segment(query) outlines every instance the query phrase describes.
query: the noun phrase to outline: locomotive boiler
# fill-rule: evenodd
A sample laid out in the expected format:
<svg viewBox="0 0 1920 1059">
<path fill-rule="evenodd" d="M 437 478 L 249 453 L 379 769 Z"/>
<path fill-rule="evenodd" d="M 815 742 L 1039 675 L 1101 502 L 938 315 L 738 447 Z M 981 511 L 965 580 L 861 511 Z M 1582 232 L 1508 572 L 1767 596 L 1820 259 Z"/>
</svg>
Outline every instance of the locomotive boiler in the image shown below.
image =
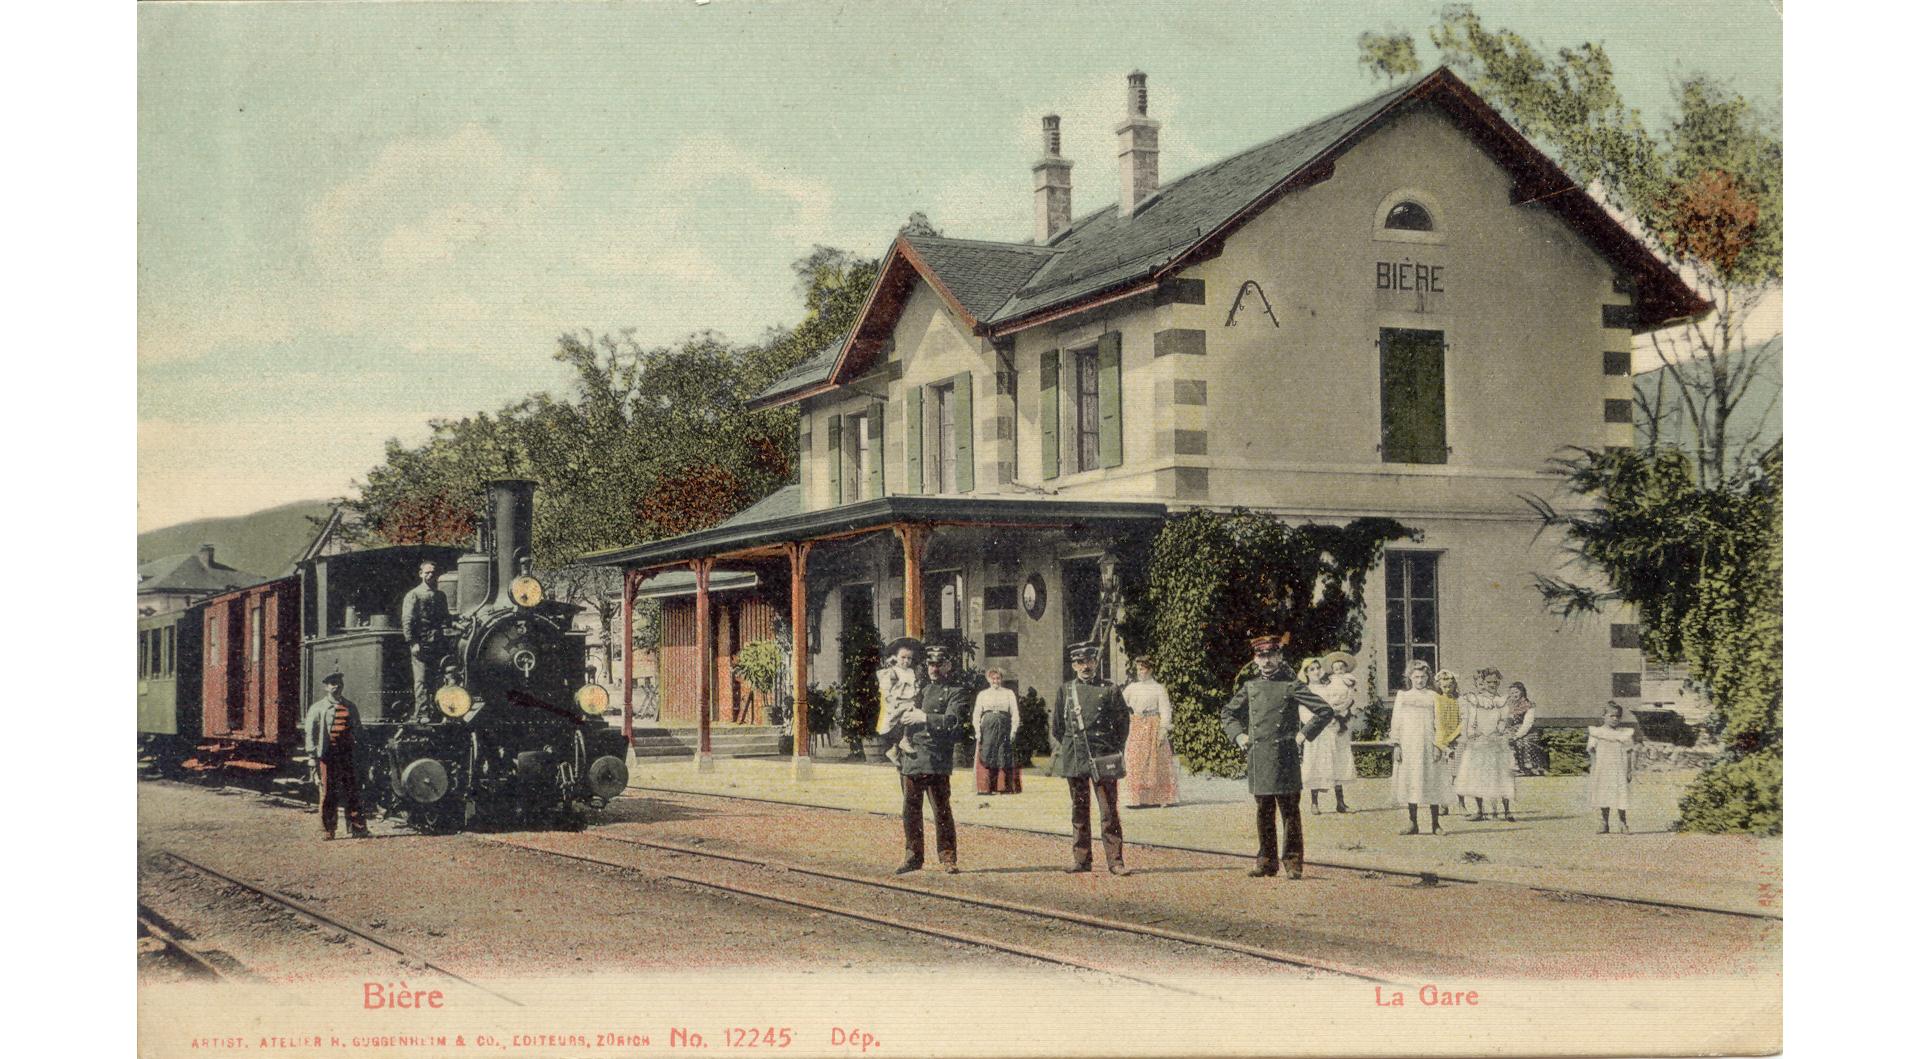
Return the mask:
<svg viewBox="0 0 1920 1059">
<path fill-rule="evenodd" d="M 478 550 L 453 558 L 448 549 L 402 548 L 343 554 L 317 560 L 308 574 L 313 604 L 307 616 L 319 626 L 304 644 L 305 702 L 321 697 L 320 676 L 338 670 L 346 677 L 348 696 L 363 702 L 362 797 L 422 830 L 454 830 L 480 817 L 535 823 L 584 807 L 604 805 L 623 791 L 627 781 L 625 738 L 604 717 L 611 700 L 606 688 L 585 680 L 585 636 L 570 630 L 576 606 L 551 601 L 531 571 L 532 482 L 506 479 L 487 486 L 487 515 Z M 423 560 L 455 568 L 443 657 L 434 659 L 431 702 L 415 702 L 411 656 L 394 610 Z M 369 693 L 382 705 L 378 712 L 364 708 Z"/>
</svg>

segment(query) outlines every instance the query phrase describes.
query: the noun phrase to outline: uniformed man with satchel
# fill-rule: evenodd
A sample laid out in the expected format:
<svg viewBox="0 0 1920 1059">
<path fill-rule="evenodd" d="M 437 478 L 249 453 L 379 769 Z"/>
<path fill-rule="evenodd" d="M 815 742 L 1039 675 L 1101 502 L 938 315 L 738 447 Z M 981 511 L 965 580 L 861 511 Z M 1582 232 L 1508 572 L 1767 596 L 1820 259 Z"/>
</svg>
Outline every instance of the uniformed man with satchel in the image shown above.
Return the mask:
<svg viewBox="0 0 1920 1059">
<path fill-rule="evenodd" d="M 1256 802 L 1257 861 L 1251 877 L 1275 876 L 1283 863 L 1289 879 L 1301 878 L 1304 864 L 1304 836 L 1300 810 L 1301 776 L 1298 734 L 1313 740 L 1334 718 L 1334 709 L 1295 677 L 1280 655 L 1287 638 L 1279 635 L 1261 635 L 1250 640 L 1257 672 L 1240 686 L 1221 711 L 1221 722 L 1229 739 L 1248 753 L 1248 784 Z M 1275 827 L 1276 809 L 1285 826 L 1285 852 L 1278 850 Z M 1303 709 L 1313 718 L 1303 728 L 1300 718 Z"/>
<path fill-rule="evenodd" d="M 904 874 L 921 869 L 924 861 L 923 799 L 932 803 L 938 858 L 948 874 L 958 873 L 956 828 L 952 811 L 950 779 L 954 748 L 970 716 L 970 694 L 953 682 L 951 650 L 937 644 L 926 648 L 929 681 L 920 691 L 919 706 L 908 705 L 893 721 L 892 734 L 898 734 L 900 754 L 897 761 L 903 795 L 902 819 L 907 857 L 895 874 Z"/>
<path fill-rule="evenodd" d="M 1054 748 L 1051 772 L 1067 781 L 1072 807 L 1074 865 L 1064 870 L 1071 874 L 1092 871 L 1090 801 L 1097 797 L 1102 824 L 1102 839 L 1109 872 L 1123 877 L 1132 873 L 1124 863 L 1123 833 L 1119 813 L 1119 780 L 1125 776 L 1124 755 L 1132 714 L 1115 686 L 1095 676 L 1100 651 L 1094 642 L 1072 644 L 1068 653 L 1076 677 L 1061 686 L 1051 709 L 1050 732 Z"/>
</svg>

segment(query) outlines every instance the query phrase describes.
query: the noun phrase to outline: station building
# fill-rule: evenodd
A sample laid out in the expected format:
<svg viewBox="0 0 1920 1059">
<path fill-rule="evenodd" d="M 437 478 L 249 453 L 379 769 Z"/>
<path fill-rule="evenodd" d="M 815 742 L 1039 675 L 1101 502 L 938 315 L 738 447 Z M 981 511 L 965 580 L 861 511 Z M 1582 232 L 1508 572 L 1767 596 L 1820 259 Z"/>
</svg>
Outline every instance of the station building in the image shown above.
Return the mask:
<svg viewBox="0 0 1920 1059">
<path fill-rule="evenodd" d="M 1130 75 L 1116 129 L 1121 201 L 1076 217 L 1057 118 L 1044 119 L 1033 181 L 1035 227 L 1029 242 L 995 242 L 903 233 L 892 244 L 852 332 L 769 387 L 758 403 L 795 406 L 801 416 L 799 479 L 718 527 L 597 556 L 628 571 L 628 594 L 668 570 L 691 573 L 690 587 L 667 599 L 663 621 L 692 641 L 691 687 L 662 687 L 662 703 L 687 700 L 703 732 L 715 713 L 716 578 L 754 575 L 754 591 L 797 644 L 788 675 L 796 689 L 867 677 L 838 673 L 837 636 L 848 622 L 870 617 L 883 636 L 962 637 L 978 645 L 976 659 L 1048 694 L 1064 673 L 1063 647 L 1095 630 L 1116 539 L 1152 532 L 1172 513 L 1246 506 L 1298 524 L 1385 515 L 1422 531 L 1423 539 L 1393 546 L 1367 582 L 1365 641 L 1352 647 L 1387 698 L 1412 657 L 1466 674 L 1490 664 L 1527 683 L 1544 717 L 1594 715 L 1608 698 L 1635 704 L 1642 665 L 1630 613 L 1571 623 L 1544 611 L 1533 575 L 1566 572 L 1562 542 L 1544 534 L 1522 496 L 1555 492 L 1547 462 L 1566 448 L 1633 444 L 1633 335 L 1705 313 L 1708 304 L 1452 73 L 1445 68 L 1162 185 L 1144 74 Z"/>
</svg>

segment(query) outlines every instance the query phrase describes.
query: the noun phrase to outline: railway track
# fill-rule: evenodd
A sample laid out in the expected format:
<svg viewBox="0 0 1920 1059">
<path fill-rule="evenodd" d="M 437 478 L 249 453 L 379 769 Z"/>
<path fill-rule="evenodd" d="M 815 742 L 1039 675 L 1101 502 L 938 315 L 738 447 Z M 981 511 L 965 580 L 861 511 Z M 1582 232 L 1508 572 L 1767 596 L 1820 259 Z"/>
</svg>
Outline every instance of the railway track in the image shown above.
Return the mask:
<svg viewBox="0 0 1920 1059">
<path fill-rule="evenodd" d="M 136 910 L 139 937 L 152 940 L 158 948 L 191 968 L 197 976 L 218 981 L 234 976 L 223 970 L 206 954 L 184 940 L 174 925 L 141 902 Z"/>
<path fill-rule="evenodd" d="M 726 863 L 781 877 L 799 876 L 823 881 L 835 886 L 940 904 L 961 905 L 977 916 L 982 912 L 1040 927 L 1048 936 L 1060 936 L 1063 930 L 1109 937 L 1117 935 L 1189 952 L 1223 955 L 1235 961 L 1281 966 L 1308 973 L 1333 975 L 1389 985 L 1391 980 L 1366 970 L 1330 961 L 1231 941 L 983 897 L 939 891 L 900 883 L 665 843 L 588 833 L 583 837 L 611 845 Z M 477 839 L 542 855 L 619 869 L 703 888 L 1009 954 L 1052 965 L 1070 967 L 1191 995 L 1212 996 L 1161 978 L 1141 974 L 1118 965 L 1012 942 L 1002 938 L 899 918 L 875 911 L 873 904 L 833 903 L 813 895 L 797 895 L 767 888 L 526 843 L 491 835 L 472 835 Z"/>
<path fill-rule="evenodd" d="M 264 886 L 248 882 L 169 850 L 161 850 L 161 855 L 195 872 L 227 884 L 318 925 L 349 934 L 374 947 L 468 987 L 517 1007 L 524 1007 L 520 1001 L 462 976 L 423 956 L 358 927 L 341 921 Z"/>
<path fill-rule="evenodd" d="M 1563 888 L 1487 881 L 1432 872 L 1373 867 L 1315 860 L 1306 863 L 1317 868 L 1361 874 L 1410 878 L 1429 885 L 1442 882 L 1457 885 L 1508 887 L 1557 899 L 1573 898 L 1682 912 L 1777 922 L 1783 921 L 1783 914 L 1757 912 Z M 663 787 L 628 785 L 626 791 L 670 794 L 680 796 L 776 805 L 784 808 L 893 817 L 894 813 L 816 805 L 743 795 L 718 794 Z M 1251 855 L 1208 848 L 1165 843 L 1144 842 L 1129 837 L 1128 846 L 1225 857 L 1246 861 L 1254 860 Z M 1058 832 L 1000 824 L 968 822 L 966 826 L 985 828 L 1013 833 L 1059 837 Z"/>
</svg>

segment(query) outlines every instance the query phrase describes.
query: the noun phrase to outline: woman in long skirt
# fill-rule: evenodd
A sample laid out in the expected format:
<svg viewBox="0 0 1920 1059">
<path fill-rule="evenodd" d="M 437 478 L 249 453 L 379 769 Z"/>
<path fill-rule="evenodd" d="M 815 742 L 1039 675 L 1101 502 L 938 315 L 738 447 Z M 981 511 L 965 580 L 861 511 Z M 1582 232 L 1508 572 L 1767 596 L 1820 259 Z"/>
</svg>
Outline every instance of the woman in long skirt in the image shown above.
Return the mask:
<svg viewBox="0 0 1920 1059">
<path fill-rule="evenodd" d="M 1459 770 L 1455 782 L 1456 796 L 1475 798 L 1475 812 L 1470 820 L 1485 820 L 1488 801 L 1498 800 L 1507 803 L 1507 818 L 1511 819 L 1510 805 L 1513 792 L 1512 758 L 1506 705 L 1499 693 L 1501 675 L 1497 669 L 1481 669 L 1476 675 L 1477 689 L 1462 699 L 1462 732 Z"/>
<path fill-rule="evenodd" d="M 1457 741 L 1461 724 L 1458 678 L 1450 670 L 1441 669 L 1433 678 L 1436 707 L 1436 721 L 1435 742 L 1446 756 L 1445 773 L 1449 797 L 1455 797 L 1451 790 L 1458 770 Z M 1444 815 L 1451 812 L 1443 796 L 1441 810 Z M 1464 797 L 1459 797 L 1459 807 L 1465 808 Z"/>
<path fill-rule="evenodd" d="M 977 694 L 972 717 L 973 729 L 976 736 L 976 758 L 975 767 L 976 793 L 984 795 L 1020 793 L 1022 789 L 1021 776 L 1014 744 L 1019 724 L 1018 700 L 1011 689 L 1004 686 L 1004 674 L 996 668 L 986 671 L 989 686 Z"/>
<path fill-rule="evenodd" d="M 1335 792 L 1336 812 L 1345 813 L 1350 810 L 1344 799 L 1344 785 L 1357 778 L 1351 750 L 1351 732 L 1352 714 L 1357 693 L 1357 681 L 1351 674 L 1350 655 L 1336 651 L 1325 659 L 1302 663 L 1301 675 L 1312 691 L 1335 710 L 1335 723 L 1324 727 L 1314 739 L 1302 742 L 1302 787 L 1309 792 L 1312 813 L 1320 814 L 1318 799 L 1321 791 L 1330 788 Z M 1312 718 L 1309 713 L 1301 719 L 1304 724 Z"/>
<path fill-rule="evenodd" d="M 1523 683 L 1516 681 L 1508 686 L 1505 703 L 1508 714 L 1509 732 L 1513 753 L 1515 774 L 1525 776 L 1536 776 L 1545 774 L 1548 763 L 1547 756 L 1538 732 L 1534 728 L 1535 708 Z"/>
<path fill-rule="evenodd" d="M 1136 678 L 1122 689 L 1122 696 L 1132 715 L 1125 751 L 1125 759 L 1129 807 L 1170 806 L 1177 803 L 1177 779 L 1170 739 L 1172 715 L 1172 704 L 1165 688 L 1154 676 L 1154 662 L 1148 655 L 1134 659 Z"/>
<path fill-rule="evenodd" d="M 1410 686 L 1396 694 L 1389 734 L 1393 749 L 1392 794 L 1394 801 L 1406 805 L 1410 823 L 1404 834 L 1418 835 L 1418 806 L 1423 803 L 1430 808 L 1431 834 L 1440 834 L 1441 805 L 1449 796 L 1445 750 L 1436 743 L 1436 693 L 1428 687 L 1432 671 L 1426 662 L 1417 659 L 1408 666 L 1406 677 Z"/>
<path fill-rule="evenodd" d="M 1618 816 L 1621 833 L 1628 833 L 1627 810 L 1633 769 L 1634 729 L 1623 726 L 1623 708 L 1616 703 L 1608 702 L 1601 726 L 1589 727 L 1587 746 L 1590 757 L 1588 805 L 1599 810 L 1600 818 L 1598 833 L 1609 833 L 1607 810 L 1612 808 Z"/>
</svg>

